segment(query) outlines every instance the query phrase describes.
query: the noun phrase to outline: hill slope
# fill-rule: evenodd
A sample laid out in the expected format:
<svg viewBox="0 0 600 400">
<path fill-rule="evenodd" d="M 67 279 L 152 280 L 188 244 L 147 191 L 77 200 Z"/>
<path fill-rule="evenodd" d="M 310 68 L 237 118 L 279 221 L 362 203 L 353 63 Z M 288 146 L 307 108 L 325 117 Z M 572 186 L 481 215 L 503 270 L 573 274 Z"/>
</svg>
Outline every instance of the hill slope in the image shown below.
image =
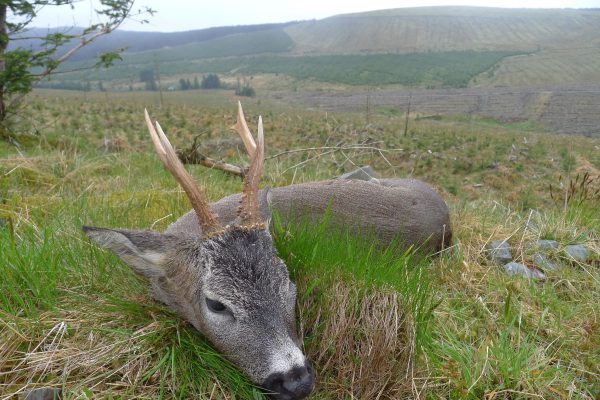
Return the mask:
<svg viewBox="0 0 600 400">
<path fill-rule="evenodd" d="M 110 51 L 120 48 L 126 48 L 129 53 L 133 53 L 178 47 L 190 44 L 216 41 L 218 43 L 220 39 L 240 35 L 247 35 L 251 37 L 256 32 L 262 32 L 285 27 L 296 22 L 280 23 L 239 26 L 214 27 L 205 29 L 177 32 L 144 32 L 121 30 L 117 30 L 106 36 L 102 36 L 92 43 L 82 49 L 73 56 L 72 60 L 82 60 L 94 58 L 99 53 Z M 82 28 L 59 27 L 53 30 L 42 28 L 32 28 L 23 33 L 21 37 L 40 37 L 52 32 L 59 32 L 73 35 L 81 33 Z M 9 46 L 11 50 L 18 46 L 25 48 L 41 49 L 42 45 L 41 41 L 37 39 L 23 39 L 16 42 L 11 42 Z"/>
<path fill-rule="evenodd" d="M 512 9 L 469 7 L 432 7 L 406 8 L 336 16 L 317 21 L 294 24 L 285 29 L 296 44 L 295 51 L 301 53 L 399 52 L 404 53 L 433 51 L 474 50 L 513 50 L 534 51 L 545 48 L 558 48 L 600 45 L 600 10 L 522 9 Z"/>
</svg>

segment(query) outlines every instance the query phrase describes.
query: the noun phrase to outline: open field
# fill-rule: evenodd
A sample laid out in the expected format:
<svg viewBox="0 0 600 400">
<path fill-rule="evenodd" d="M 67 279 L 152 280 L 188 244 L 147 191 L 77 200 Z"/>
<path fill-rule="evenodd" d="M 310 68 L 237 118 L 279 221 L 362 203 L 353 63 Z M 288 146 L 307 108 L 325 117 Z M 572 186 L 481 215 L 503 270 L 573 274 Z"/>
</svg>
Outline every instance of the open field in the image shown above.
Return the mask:
<svg viewBox="0 0 600 400">
<path fill-rule="evenodd" d="M 558 133 L 600 136 L 600 85 L 566 85 L 561 86 L 483 88 L 426 90 L 420 89 L 392 89 L 341 91 L 335 90 L 325 91 L 281 92 L 272 95 L 278 99 L 311 107 L 325 111 L 382 112 L 402 114 L 410 107 L 411 112 L 422 117 L 435 118 L 442 116 L 472 116 L 490 118 L 506 122 L 530 123 Z"/>
<path fill-rule="evenodd" d="M 411 255 L 380 254 L 351 237 L 337 240 L 327 232 L 297 226 L 275 233 L 277 245 L 299 287 L 298 310 L 307 352 L 314 362 L 318 378 L 315 399 L 357 398 L 488 399 L 570 398 L 593 399 L 600 397 L 600 232 L 600 138 L 550 134 L 543 126 L 524 122 L 501 123 L 473 112 L 469 118 L 436 112 L 435 118 L 411 117 L 406 135 L 404 108 L 375 103 L 368 116 L 358 105 L 355 112 L 305 109 L 298 98 L 278 99 L 276 93 L 244 101 L 247 119 L 255 126 L 259 113 L 264 117 L 267 151 L 263 185 L 275 186 L 331 177 L 369 163 L 384 177 L 415 177 L 429 182 L 441 192 L 452 209 L 455 246 L 438 257 L 423 260 Z M 14 124 L 14 131 L 39 136 L 18 136 L 21 148 L 0 141 L 0 399 L 37 387 L 62 387 L 69 398 L 185 398 L 260 399 L 264 396 L 185 322 L 148 297 L 145 283 L 114 257 L 89 243 L 80 230 L 81 224 L 161 230 L 190 208 L 184 195 L 155 157 L 141 116 L 144 106 L 160 121 L 176 148 L 186 147 L 199 135 L 203 154 L 241 164 L 241 144 L 227 128 L 235 122 L 235 97 L 227 91 L 196 91 L 163 93 L 163 107 L 158 107 L 158 93 L 91 93 L 39 90 L 30 97 L 25 116 Z M 562 247 L 550 255 L 560 268 L 538 282 L 510 276 L 488 261 L 483 247 L 492 239 L 508 239 L 518 260 L 530 265 L 533 252 L 528 244 L 539 238 L 557 240 Z M 239 179 L 198 166 L 187 167 L 213 201 L 240 189 Z M 561 251 L 564 244 L 584 243 L 594 254 L 587 263 L 572 263 Z M 570 181 L 587 173 L 593 180 L 589 185 L 568 190 Z M 412 104 L 426 104 L 416 93 Z"/>
</svg>

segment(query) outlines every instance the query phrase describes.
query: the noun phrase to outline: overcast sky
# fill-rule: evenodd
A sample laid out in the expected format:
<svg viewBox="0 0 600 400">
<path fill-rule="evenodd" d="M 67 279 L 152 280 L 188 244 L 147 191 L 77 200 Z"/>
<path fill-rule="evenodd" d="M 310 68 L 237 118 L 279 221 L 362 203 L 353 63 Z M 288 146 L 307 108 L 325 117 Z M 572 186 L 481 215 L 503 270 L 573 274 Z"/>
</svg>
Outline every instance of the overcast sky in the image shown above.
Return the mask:
<svg viewBox="0 0 600 400">
<path fill-rule="evenodd" d="M 298 0 L 294 1 L 280 0 L 248 0 L 244 1 L 216 0 L 207 1 L 191 0 L 137 0 L 134 7 L 147 6 L 157 11 L 149 24 L 142 25 L 134 21 L 128 21 L 123 25 L 123 29 L 153 31 L 178 31 L 230 25 L 241 25 L 311 19 L 319 19 L 338 14 L 392 8 L 443 5 L 463 5 L 524 8 L 600 8 L 600 0 L 390 0 L 364 0 L 360 1 L 344 0 Z M 97 3 L 93 0 L 83 0 L 72 10 L 68 7 L 47 7 L 40 12 L 33 25 L 37 27 L 48 27 L 78 25 L 89 25 L 93 10 Z"/>
</svg>

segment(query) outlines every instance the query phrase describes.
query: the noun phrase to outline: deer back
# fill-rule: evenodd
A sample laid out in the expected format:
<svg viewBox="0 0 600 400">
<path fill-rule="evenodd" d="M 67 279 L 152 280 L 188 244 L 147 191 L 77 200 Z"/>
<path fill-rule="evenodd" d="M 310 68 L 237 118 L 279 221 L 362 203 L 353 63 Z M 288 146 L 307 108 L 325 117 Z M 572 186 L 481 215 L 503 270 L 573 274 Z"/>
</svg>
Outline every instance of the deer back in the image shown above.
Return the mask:
<svg viewBox="0 0 600 400">
<path fill-rule="evenodd" d="M 439 194 L 426 184 L 421 181 L 413 179 L 382 179 L 369 181 L 340 179 L 305 183 L 269 189 L 270 206 L 273 212 L 278 213 L 284 225 L 291 221 L 306 220 L 317 223 L 323 220 L 326 212 L 335 225 L 349 229 L 356 234 L 367 233 L 372 234 L 384 246 L 397 239 L 404 247 L 414 246 L 428 252 L 440 250 L 451 242 L 452 233 L 450 223 L 449 209 Z M 237 210 L 241 194 L 234 194 L 211 204 L 211 208 L 223 225 L 231 224 L 238 218 Z M 167 229 L 167 233 L 174 234 L 200 230 L 196 214 L 192 210 L 180 218 Z M 269 214 L 269 207 L 264 200 L 260 205 L 261 212 L 264 216 Z"/>
</svg>

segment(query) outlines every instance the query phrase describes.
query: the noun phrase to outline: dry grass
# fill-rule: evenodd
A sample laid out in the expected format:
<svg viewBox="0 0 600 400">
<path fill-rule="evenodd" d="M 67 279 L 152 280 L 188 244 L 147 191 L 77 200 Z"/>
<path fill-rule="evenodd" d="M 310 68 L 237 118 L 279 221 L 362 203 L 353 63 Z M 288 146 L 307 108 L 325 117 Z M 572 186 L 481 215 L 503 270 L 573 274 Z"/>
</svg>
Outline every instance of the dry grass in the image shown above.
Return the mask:
<svg viewBox="0 0 600 400">
<path fill-rule="evenodd" d="M 354 283 L 338 282 L 318 293 L 322 300 L 318 301 L 316 295 L 305 296 L 299 303 L 298 308 L 301 312 L 305 335 L 310 337 L 318 331 L 318 338 L 311 339 L 306 349 L 307 355 L 316 367 L 318 379 L 318 388 L 333 398 L 379 399 L 395 399 L 411 397 L 413 393 L 412 378 L 414 364 L 415 346 L 413 331 L 414 327 L 410 317 L 406 313 L 403 299 L 394 290 L 369 290 Z M 303 280 L 300 286 L 302 292 L 310 283 Z"/>
</svg>

